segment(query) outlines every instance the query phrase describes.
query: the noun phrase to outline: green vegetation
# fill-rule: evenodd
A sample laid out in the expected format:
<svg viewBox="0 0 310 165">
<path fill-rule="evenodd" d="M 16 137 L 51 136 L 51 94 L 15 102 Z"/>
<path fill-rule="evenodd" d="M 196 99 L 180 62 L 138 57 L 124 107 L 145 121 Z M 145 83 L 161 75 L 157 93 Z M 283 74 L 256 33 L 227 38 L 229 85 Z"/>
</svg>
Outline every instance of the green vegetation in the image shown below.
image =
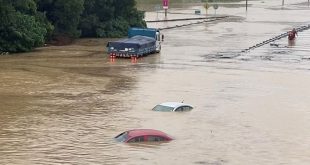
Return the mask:
<svg viewBox="0 0 310 165">
<path fill-rule="evenodd" d="M 45 22 L 45 18 L 43 14 L 37 12 L 35 3 L 31 0 L 17 0 L 13 1 L 9 0 L 0 0 L 0 23 L 1 21 L 0 30 L 0 52 L 21 52 L 28 51 L 35 47 L 39 46 L 43 44 L 48 33 L 47 30 L 53 29 L 48 22 Z"/>
<path fill-rule="evenodd" d="M 69 1 L 61 0 L 0 0 L 0 52 L 24 52 L 29 51 L 36 47 L 41 46 L 46 42 L 51 40 L 62 43 L 60 40 L 68 39 L 72 39 L 80 37 L 118 37 L 125 36 L 128 28 L 133 26 L 140 27 L 146 27 L 146 24 L 144 20 L 144 13 L 136 9 L 136 0 L 67 0 Z"/>
<path fill-rule="evenodd" d="M 80 17 L 84 9 L 83 4 L 84 4 L 84 0 L 70 0 L 66 1 L 62 0 L 37 0 L 38 7 L 38 11 L 43 12 L 47 15 L 46 16 L 51 23 L 55 28 L 53 32 L 53 34 L 57 36 L 60 35 L 64 35 L 66 36 L 75 38 L 80 36 L 81 31 L 77 28 L 79 23 Z"/>
<path fill-rule="evenodd" d="M 143 21 L 144 13 L 136 9 L 136 4 L 135 0 L 86 0 L 84 5 L 85 9 L 81 17 L 81 21 L 80 22 L 79 27 L 82 31 L 82 37 L 120 37 L 126 34 L 129 27 L 146 27 L 145 21 Z"/>
</svg>

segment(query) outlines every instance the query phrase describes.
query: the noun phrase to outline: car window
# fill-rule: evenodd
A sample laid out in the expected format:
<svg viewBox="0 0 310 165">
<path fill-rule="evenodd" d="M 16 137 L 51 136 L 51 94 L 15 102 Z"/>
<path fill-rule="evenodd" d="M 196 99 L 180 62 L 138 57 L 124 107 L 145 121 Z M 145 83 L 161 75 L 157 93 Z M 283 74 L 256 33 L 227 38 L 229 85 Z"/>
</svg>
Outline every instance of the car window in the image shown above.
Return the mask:
<svg viewBox="0 0 310 165">
<path fill-rule="evenodd" d="M 151 110 L 156 111 L 165 111 L 166 112 L 171 111 L 175 108 L 172 107 L 160 105 L 157 105 Z"/>
<path fill-rule="evenodd" d="M 144 136 L 141 136 L 133 138 L 128 141 L 129 143 L 134 142 L 143 142 L 144 140 Z"/>
<path fill-rule="evenodd" d="M 115 138 L 118 142 L 122 142 L 126 141 L 126 140 L 128 136 L 128 132 L 124 132 L 122 133 L 115 137 Z"/>
<path fill-rule="evenodd" d="M 175 111 L 179 112 L 184 111 L 189 111 L 193 109 L 191 106 L 182 106 L 180 107 L 175 110 Z"/>
<path fill-rule="evenodd" d="M 164 141 L 166 139 L 164 137 L 158 136 L 148 136 L 147 141 L 150 142 Z"/>
<path fill-rule="evenodd" d="M 189 111 L 193 109 L 191 106 L 184 106 L 183 109 L 183 111 Z"/>
<path fill-rule="evenodd" d="M 176 111 L 178 112 L 183 111 L 183 107 L 180 107 L 175 110 Z"/>
</svg>

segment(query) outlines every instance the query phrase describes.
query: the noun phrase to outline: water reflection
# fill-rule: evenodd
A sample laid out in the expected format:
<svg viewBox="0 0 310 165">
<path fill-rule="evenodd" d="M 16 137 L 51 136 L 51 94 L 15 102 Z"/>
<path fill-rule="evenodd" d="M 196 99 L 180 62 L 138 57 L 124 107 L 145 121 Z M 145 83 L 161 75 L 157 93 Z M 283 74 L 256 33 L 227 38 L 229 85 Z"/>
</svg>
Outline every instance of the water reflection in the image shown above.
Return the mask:
<svg viewBox="0 0 310 165">
<path fill-rule="evenodd" d="M 288 40 L 288 46 L 290 47 L 294 47 L 296 44 L 296 40 Z"/>
</svg>

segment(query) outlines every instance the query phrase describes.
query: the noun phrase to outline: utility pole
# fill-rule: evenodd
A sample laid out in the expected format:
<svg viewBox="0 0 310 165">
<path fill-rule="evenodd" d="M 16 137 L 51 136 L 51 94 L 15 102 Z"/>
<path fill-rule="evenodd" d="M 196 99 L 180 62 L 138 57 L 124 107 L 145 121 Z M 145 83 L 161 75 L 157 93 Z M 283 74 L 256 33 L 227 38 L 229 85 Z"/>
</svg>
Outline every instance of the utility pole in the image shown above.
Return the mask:
<svg viewBox="0 0 310 165">
<path fill-rule="evenodd" d="M 284 0 L 282 0 L 282 6 L 284 6 Z"/>
<path fill-rule="evenodd" d="M 248 4 L 248 0 L 246 0 L 246 10 L 247 12 Z"/>
</svg>

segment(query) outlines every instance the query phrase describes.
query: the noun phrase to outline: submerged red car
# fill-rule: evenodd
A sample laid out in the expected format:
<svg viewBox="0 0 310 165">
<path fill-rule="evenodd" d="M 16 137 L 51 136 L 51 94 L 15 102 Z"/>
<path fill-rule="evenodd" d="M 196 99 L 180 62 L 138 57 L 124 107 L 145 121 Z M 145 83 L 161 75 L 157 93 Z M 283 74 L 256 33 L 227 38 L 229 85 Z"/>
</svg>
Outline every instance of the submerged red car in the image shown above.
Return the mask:
<svg viewBox="0 0 310 165">
<path fill-rule="evenodd" d="M 133 130 L 126 131 L 116 136 L 115 139 L 119 142 L 131 143 L 134 142 L 152 142 L 169 141 L 174 139 L 165 133 L 164 132 L 152 129 L 135 129 Z"/>
</svg>

